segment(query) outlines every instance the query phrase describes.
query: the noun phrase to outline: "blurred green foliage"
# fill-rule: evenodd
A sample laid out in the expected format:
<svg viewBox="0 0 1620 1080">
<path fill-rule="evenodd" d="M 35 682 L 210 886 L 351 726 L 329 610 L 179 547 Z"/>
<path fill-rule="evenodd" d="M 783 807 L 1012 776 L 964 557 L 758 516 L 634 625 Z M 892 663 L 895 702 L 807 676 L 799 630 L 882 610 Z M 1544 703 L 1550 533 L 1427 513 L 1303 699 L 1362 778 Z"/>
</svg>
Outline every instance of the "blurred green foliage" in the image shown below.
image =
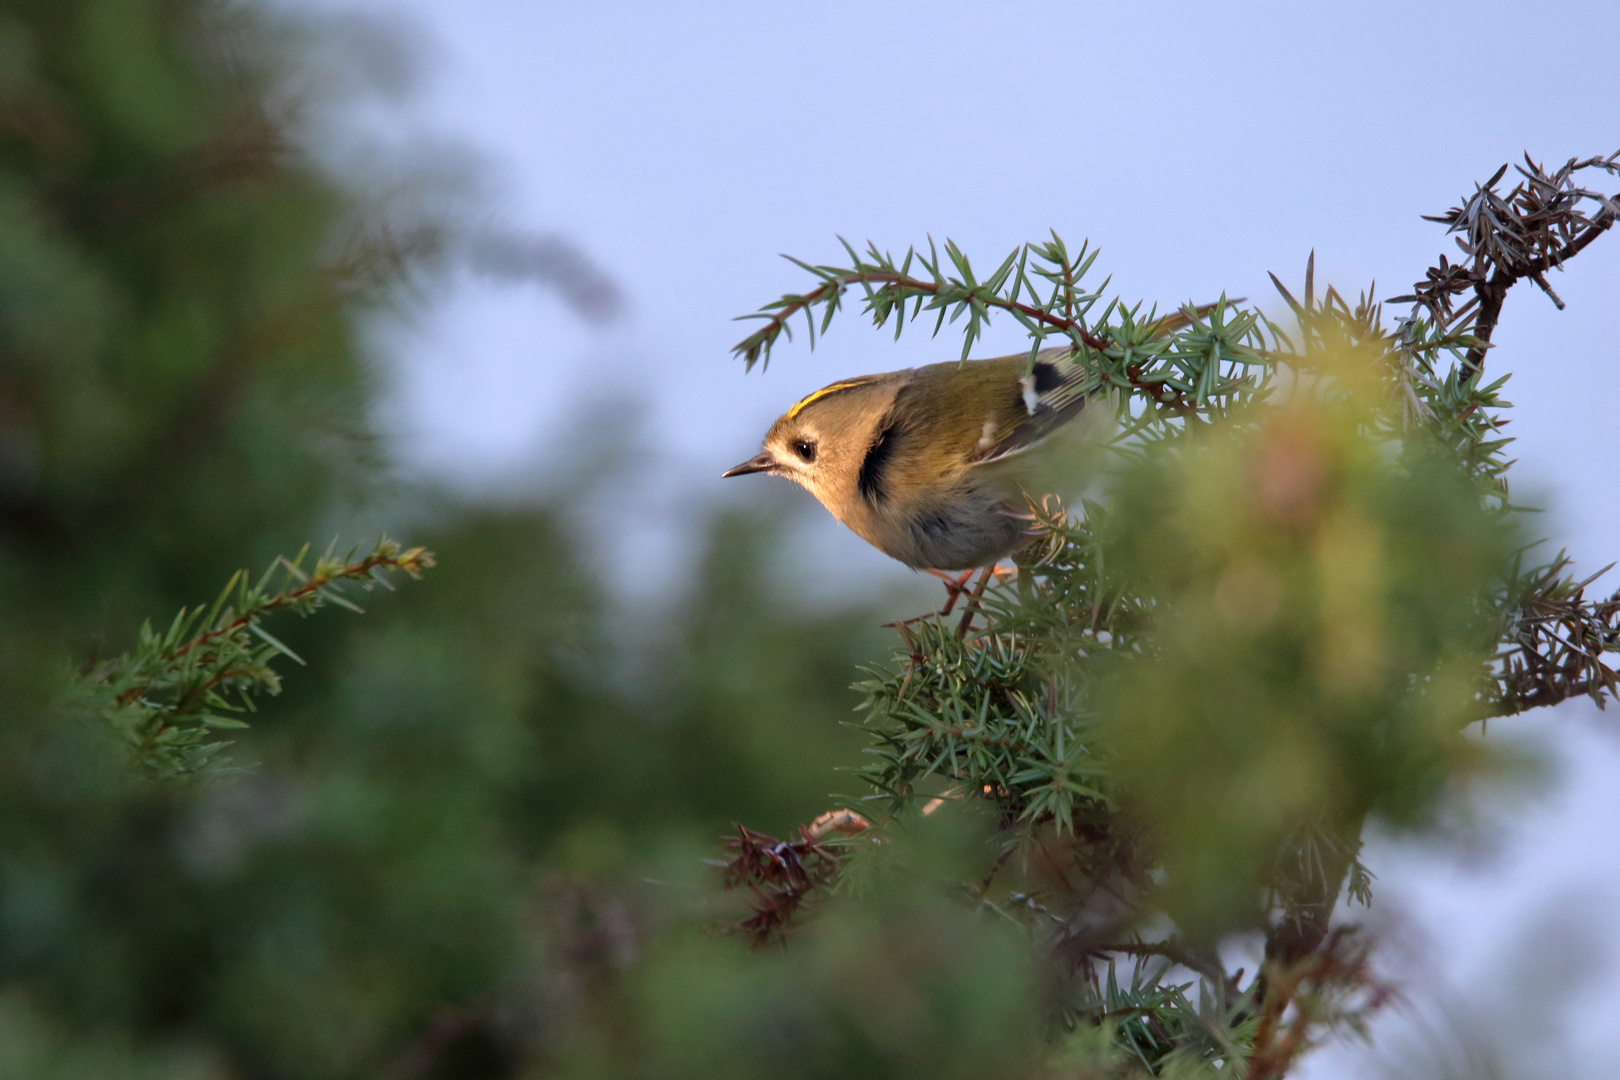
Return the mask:
<svg viewBox="0 0 1620 1080">
<path fill-rule="evenodd" d="M 490 509 L 398 486 L 367 426 L 374 384 L 359 332 L 399 291 L 414 267 L 362 232 L 377 208 L 310 161 L 295 139 L 298 110 L 324 107 L 292 96 L 286 29 L 248 5 L 191 0 L 38 0 L 0 12 L 0 775 L 0 1076 L 498 1076 L 581 1068 L 595 1046 L 608 1076 L 662 1071 L 653 1055 L 591 1030 L 632 1022 L 627 964 L 645 964 L 649 928 L 684 919 L 714 890 L 700 859 L 736 816 L 781 829 L 820 813 L 857 741 L 838 721 L 854 703 L 848 673 L 879 650 L 878 617 L 864 610 L 802 611 L 769 565 L 777 529 L 759 514 L 712 522 L 703 556 L 653 640 L 626 645 L 615 606 L 558 514 L 546 507 Z M 57 704 L 79 665 L 130 648 L 142 623 L 209 600 L 237 567 L 294 551 L 331 521 L 398 518 L 442 565 L 399 595 L 374 594 L 363 618 L 336 611 L 272 626 L 306 660 L 230 751 L 247 773 L 176 787 L 129 774 L 114 739 Z M 657 866 L 671 869 L 671 885 L 642 884 Z M 740 942 L 706 942 L 746 963 Z M 591 944 L 618 925 L 622 945 Z"/>
<path fill-rule="evenodd" d="M 1482 506 L 1476 486 L 1417 428 L 1395 443 L 1370 439 L 1369 385 L 1345 393 L 1346 384 L 1369 383 L 1376 356 L 1342 357 L 1329 374 L 1341 392 L 1297 393 L 1257 427 L 1219 427 L 1123 472 L 1104 532 L 1117 571 L 1158 606 L 1142 660 L 1118 664 L 1096 704 L 1122 796 L 1150 827 L 1172 884 L 1170 905 L 1183 929 L 1216 929 L 1255 901 L 1273 863 L 1302 825 L 1330 822 L 1352 851 L 1367 813 L 1399 825 L 1421 822 L 1484 751 L 1463 730 L 1485 713 L 1477 697 L 1495 647 L 1496 624 L 1486 599 L 1521 541 L 1503 515 Z"/>
</svg>

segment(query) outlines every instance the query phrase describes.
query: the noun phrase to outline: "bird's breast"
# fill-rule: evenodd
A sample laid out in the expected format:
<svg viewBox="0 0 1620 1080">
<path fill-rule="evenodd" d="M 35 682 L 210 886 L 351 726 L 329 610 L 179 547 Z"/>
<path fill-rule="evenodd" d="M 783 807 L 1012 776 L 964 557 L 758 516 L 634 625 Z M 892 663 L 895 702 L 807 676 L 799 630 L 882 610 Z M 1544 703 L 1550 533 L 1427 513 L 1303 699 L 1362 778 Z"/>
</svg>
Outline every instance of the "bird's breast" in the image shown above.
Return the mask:
<svg viewBox="0 0 1620 1080">
<path fill-rule="evenodd" d="M 1017 515 L 1017 509 L 1004 493 L 987 487 L 967 486 L 951 492 L 948 497 L 916 500 L 875 513 L 858 527 L 850 522 L 852 529 L 882 551 L 915 569 L 960 570 L 984 566 L 1009 554 L 1024 540 L 1028 523 Z"/>
</svg>

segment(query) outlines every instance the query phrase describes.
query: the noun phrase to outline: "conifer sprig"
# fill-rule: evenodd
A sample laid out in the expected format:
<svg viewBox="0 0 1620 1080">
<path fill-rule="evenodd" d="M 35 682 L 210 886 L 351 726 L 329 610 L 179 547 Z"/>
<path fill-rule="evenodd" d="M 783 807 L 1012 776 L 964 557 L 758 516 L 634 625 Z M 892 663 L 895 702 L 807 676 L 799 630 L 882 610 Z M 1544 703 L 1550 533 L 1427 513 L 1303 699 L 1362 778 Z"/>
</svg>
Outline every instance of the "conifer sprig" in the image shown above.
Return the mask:
<svg viewBox="0 0 1620 1080">
<path fill-rule="evenodd" d="M 981 282 L 966 255 L 949 239 L 942 254 L 931 239 L 926 254 L 912 247 L 898 260 L 869 243 L 864 256 L 843 240 L 848 265 L 817 265 L 787 257 L 820 282 L 806 293 L 790 293 L 741 318 L 762 320 L 764 325 L 733 347 L 748 369 L 768 364 L 772 349 L 784 335 L 791 337 L 791 321 L 802 314 L 812 348 L 818 333 L 826 333 L 849 287 L 861 287 L 865 310 L 879 328 L 893 322 L 895 336 L 925 312 L 935 313 L 933 334 L 961 319 L 965 362 L 996 310 L 1011 316 L 1031 338 L 1030 363 L 1041 349 L 1064 341 L 1094 366 L 1100 386 L 1150 402 L 1152 419 L 1195 423 L 1265 390 L 1263 379 L 1255 377 L 1261 363 L 1258 317 L 1240 312 L 1224 299 L 1201 307 L 1188 306 L 1164 316 L 1110 299 L 1095 318 L 1091 316 L 1109 282 L 1084 292 L 1083 280 L 1099 254 L 1085 245 L 1073 256 L 1055 231 L 1048 242 L 1026 244 L 1011 253 Z"/>
<path fill-rule="evenodd" d="M 271 664 L 280 655 L 302 665 L 304 661 L 262 625 L 268 616 L 285 610 L 306 616 L 331 603 L 358 613 L 363 610 L 345 593 L 389 586 L 386 575 L 396 571 L 415 579 L 435 564 L 431 553 L 420 547 L 407 549 L 384 536 L 363 556 L 357 547 L 338 557 L 331 548 L 306 569 L 307 545 L 295 558 L 277 557 L 255 583 L 244 569 L 235 572 L 212 605 L 179 611 L 164 631 L 144 623 L 134 649 L 87 672 L 80 684 L 91 708 L 114 728 L 137 762 L 160 776 L 194 776 L 220 768 L 229 741 L 216 737 L 220 732 L 248 726 L 236 714 L 255 711 L 254 696 L 279 693 L 280 677 Z"/>
<path fill-rule="evenodd" d="M 1448 233 L 1455 233 L 1464 260 L 1453 264 L 1443 255 L 1408 296 L 1397 297 L 1391 302 L 1412 302 L 1415 314 L 1421 309 L 1435 325 L 1448 329 L 1468 325 L 1470 331 L 1465 366 L 1481 369 L 1509 289 L 1522 280 L 1533 281 L 1561 311 L 1565 305 L 1546 279 L 1546 273 L 1562 266 L 1611 227 L 1620 213 L 1620 197 L 1578 185 L 1578 174 L 1588 171 L 1611 176 L 1620 175 L 1620 153 L 1570 160 L 1551 172 L 1525 155 L 1523 165 L 1514 166 L 1522 180 L 1504 194 L 1497 189 L 1510 167 L 1504 163 L 1490 179 L 1442 215 L 1425 215 L 1425 219 L 1446 225 Z M 1460 305 L 1455 298 L 1471 293 Z"/>
</svg>

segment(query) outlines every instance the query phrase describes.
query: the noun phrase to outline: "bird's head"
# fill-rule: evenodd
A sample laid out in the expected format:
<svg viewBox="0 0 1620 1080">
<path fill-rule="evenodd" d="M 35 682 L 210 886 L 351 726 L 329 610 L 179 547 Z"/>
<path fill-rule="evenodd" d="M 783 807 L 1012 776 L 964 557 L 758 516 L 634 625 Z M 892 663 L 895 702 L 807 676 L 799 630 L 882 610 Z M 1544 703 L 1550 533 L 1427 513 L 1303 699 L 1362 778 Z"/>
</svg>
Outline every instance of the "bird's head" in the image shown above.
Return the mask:
<svg viewBox="0 0 1620 1080">
<path fill-rule="evenodd" d="M 801 485 L 838 516 L 847 498 L 855 493 L 856 478 L 883 417 L 893 399 L 896 386 L 894 375 L 878 375 L 840 381 L 806 396 L 775 421 L 767 433 L 760 453 L 721 474 L 727 477 L 763 472 L 784 476 Z"/>
</svg>

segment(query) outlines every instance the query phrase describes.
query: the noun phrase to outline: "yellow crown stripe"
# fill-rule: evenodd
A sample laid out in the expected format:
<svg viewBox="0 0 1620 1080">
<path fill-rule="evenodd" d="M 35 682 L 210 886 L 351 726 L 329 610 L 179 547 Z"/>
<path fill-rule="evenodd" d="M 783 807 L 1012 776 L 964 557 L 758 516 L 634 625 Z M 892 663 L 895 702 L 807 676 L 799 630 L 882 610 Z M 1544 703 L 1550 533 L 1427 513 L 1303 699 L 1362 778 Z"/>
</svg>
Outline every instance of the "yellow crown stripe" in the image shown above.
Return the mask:
<svg viewBox="0 0 1620 1080">
<path fill-rule="evenodd" d="M 793 419 L 803 410 L 814 402 L 824 397 L 840 391 L 868 384 L 873 381 L 875 377 L 864 377 L 835 383 L 814 392 L 802 399 L 791 407 L 786 414 L 786 419 Z"/>
</svg>

